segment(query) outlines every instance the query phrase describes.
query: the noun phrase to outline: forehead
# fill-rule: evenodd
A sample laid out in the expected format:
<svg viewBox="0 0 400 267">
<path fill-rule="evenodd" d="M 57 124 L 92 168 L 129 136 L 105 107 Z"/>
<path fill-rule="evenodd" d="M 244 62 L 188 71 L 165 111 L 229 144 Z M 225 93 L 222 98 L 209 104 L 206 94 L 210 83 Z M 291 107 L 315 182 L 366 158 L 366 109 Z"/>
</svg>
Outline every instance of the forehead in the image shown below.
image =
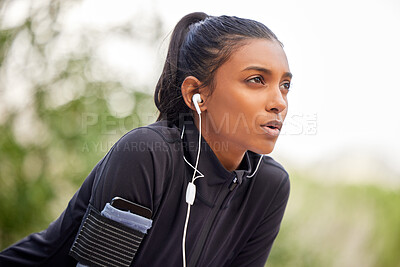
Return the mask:
<svg viewBox="0 0 400 267">
<path fill-rule="evenodd" d="M 232 54 L 227 62 L 222 67 L 230 69 L 244 69 L 250 65 L 262 67 L 268 69 L 277 74 L 281 73 L 290 72 L 289 67 L 286 55 L 283 49 L 280 44 L 276 41 L 269 40 L 265 39 L 251 39 L 246 41 L 245 40 L 245 44 L 241 46 L 234 52 Z"/>
</svg>

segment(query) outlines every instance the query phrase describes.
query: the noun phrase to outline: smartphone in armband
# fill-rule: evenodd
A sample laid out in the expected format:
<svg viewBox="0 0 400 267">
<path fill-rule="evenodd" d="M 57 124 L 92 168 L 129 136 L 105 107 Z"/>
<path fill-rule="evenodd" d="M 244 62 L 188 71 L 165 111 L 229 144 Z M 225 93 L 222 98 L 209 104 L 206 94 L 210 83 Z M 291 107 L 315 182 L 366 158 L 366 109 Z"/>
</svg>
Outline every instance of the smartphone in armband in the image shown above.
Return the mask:
<svg viewBox="0 0 400 267">
<path fill-rule="evenodd" d="M 116 197 L 112 199 L 111 206 L 107 203 L 102 212 L 100 212 L 90 204 L 83 218 L 81 225 L 70 250 L 69 254 L 79 262 L 77 266 L 123 266 L 128 267 L 130 266 L 143 239 L 147 232 L 147 230 L 151 228 L 152 222 L 151 218 L 152 214 L 151 210 L 120 197 Z M 133 214 L 126 214 L 122 211 L 128 211 Z M 133 244 L 129 246 L 123 244 Z"/>
<path fill-rule="evenodd" d="M 111 206 L 121 210 L 128 211 L 137 215 L 139 215 L 149 219 L 151 219 L 152 213 L 150 209 L 120 197 L 114 197 L 111 202 Z"/>
</svg>

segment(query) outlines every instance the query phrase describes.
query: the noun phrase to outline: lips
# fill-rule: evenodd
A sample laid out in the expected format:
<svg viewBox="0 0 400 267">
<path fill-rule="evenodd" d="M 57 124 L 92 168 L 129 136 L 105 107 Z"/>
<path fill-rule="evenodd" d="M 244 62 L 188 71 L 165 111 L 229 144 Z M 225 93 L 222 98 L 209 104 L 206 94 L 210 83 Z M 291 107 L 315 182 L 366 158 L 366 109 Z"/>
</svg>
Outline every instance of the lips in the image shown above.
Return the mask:
<svg viewBox="0 0 400 267">
<path fill-rule="evenodd" d="M 277 120 L 273 120 L 273 121 L 268 122 L 265 124 L 261 125 L 261 127 L 264 131 L 265 132 L 269 135 L 275 137 L 279 136 L 281 128 L 282 128 L 282 122 Z"/>
</svg>

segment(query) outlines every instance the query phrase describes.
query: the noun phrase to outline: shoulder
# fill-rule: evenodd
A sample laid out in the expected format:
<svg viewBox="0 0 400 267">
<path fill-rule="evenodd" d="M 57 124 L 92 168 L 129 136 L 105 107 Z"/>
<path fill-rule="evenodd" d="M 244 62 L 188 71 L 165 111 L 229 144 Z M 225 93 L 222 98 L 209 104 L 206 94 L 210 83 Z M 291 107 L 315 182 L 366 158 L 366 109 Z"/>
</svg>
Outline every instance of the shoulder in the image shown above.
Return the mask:
<svg viewBox="0 0 400 267">
<path fill-rule="evenodd" d="M 282 165 L 269 156 L 264 156 L 259 168 L 257 175 L 256 174 L 257 179 L 256 183 L 262 188 L 267 188 L 271 193 L 278 194 L 288 195 L 290 190 L 290 185 L 289 174 Z"/>
<path fill-rule="evenodd" d="M 180 141 L 180 130 L 176 126 L 170 125 L 165 121 L 159 121 L 149 125 L 136 128 L 132 130 L 127 133 L 118 141 L 116 145 L 120 146 L 125 144 L 130 143 L 130 144 L 143 142 L 150 145 L 156 142 L 162 142 L 168 144 L 172 144 Z"/>
<path fill-rule="evenodd" d="M 175 126 L 168 125 L 166 121 L 160 121 L 146 126 L 135 128 L 127 133 L 116 142 L 109 152 L 109 156 L 106 165 L 114 165 L 130 169 L 137 167 L 136 165 L 148 166 L 157 165 L 159 166 L 168 164 L 174 153 L 179 150 L 180 144 L 180 130 Z"/>
<path fill-rule="evenodd" d="M 280 211 L 279 222 L 283 215 L 284 210 L 288 201 L 290 193 L 290 184 L 289 175 L 282 165 L 269 156 L 264 156 L 259 168 L 257 175 L 254 177 L 255 179 L 253 188 L 255 195 L 259 197 L 259 203 L 262 203 L 261 208 L 265 212 L 263 218 L 267 219 L 278 211 Z"/>
<path fill-rule="evenodd" d="M 289 175 L 288 173 L 282 165 L 269 156 L 264 156 L 262 161 L 263 167 L 263 172 L 268 175 L 286 180 L 288 179 Z"/>
<path fill-rule="evenodd" d="M 100 211 L 114 196 L 119 196 L 141 204 L 145 206 L 154 208 L 154 204 L 153 200 L 163 192 L 164 181 L 171 173 L 172 164 L 171 164 L 174 151 L 174 145 L 180 145 L 176 137 L 180 137 L 178 128 L 165 125 L 161 121 L 147 126 L 137 128 L 130 131 L 117 141 L 106 157 L 102 165 L 102 170 L 97 177 L 95 189 L 97 197 L 95 205 Z"/>
<path fill-rule="evenodd" d="M 132 130 L 127 133 L 117 141 L 113 148 L 113 153 L 131 154 L 153 152 L 159 152 L 166 151 L 170 150 L 170 146 L 180 142 L 180 130 L 176 126 L 170 125 L 165 121 L 159 121 L 149 125 L 136 128 Z"/>
</svg>

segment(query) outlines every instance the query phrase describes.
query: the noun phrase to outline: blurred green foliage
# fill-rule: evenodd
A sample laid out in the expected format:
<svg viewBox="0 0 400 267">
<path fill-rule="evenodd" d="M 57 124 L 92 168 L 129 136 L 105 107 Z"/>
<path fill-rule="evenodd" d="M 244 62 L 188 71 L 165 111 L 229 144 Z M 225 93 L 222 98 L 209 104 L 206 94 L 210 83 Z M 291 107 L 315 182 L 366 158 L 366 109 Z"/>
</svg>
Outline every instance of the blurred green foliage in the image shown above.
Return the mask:
<svg viewBox="0 0 400 267">
<path fill-rule="evenodd" d="M 80 50 L 56 57 L 49 52 L 62 33 L 58 17 L 69 6 L 61 1 L 50 0 L 38 8 L 32 8 L 24 21 L 17 26 L 5 28 L 0 24 L 0 98 L 0 121 L 0 250 L 30 233 L 42 230 L 62 212 L 70 198 L 93 167 L 119 137 L 131 129 L 155 121 L 155 109 L 151 95 L 143 93 L 142 88 L 127 88 L 117 80 L 108 78 L 100 79 L 94 78 L 97 66 L 93 58 L 93 50 L 97 40 L 89 42 L 92 31 L 84 35 Z M 292 188 L 291 195 L 280 233 L 272 249 L 267 266 L 400 266 L 400 190 L 389 190 L 375 186 L 326 184 L 305 178 L 309 173 L 291 173 Z M 29 100 L 17 105 L 9 104 L 5 96 L 14 90 L 13 82 L 24 80 L 29 89 L 21 95 L 14 96 Z M 128 99 L 131 110 L 123 114 L 116 113 L 111 102 L 112 97 L 118 95 Z M 126 24 L 109 30 L 123 32 L 136 39 Z M 2 1 L 0 6 L 3 15 L 10 1 Z M 159 31 L 148 42 L 160 41 Z M 154 21 L 150 28 L 160 28 L 160 21 Z M 40 28 L 41 22 L 50 26 Z M 14 51 L 26 51 L 21 54 Z"/>
<path fill-rule="evenodd" d="M 267 266 L 351 266 L 400 267 L 400 190 L 384 188 L 372 185 L 359 185 L 331 184 L 305 178 L 305 174 L 295 173 L 291 178 L 291 194 L 280 232 L 272 249 Z"/>
</svg>

